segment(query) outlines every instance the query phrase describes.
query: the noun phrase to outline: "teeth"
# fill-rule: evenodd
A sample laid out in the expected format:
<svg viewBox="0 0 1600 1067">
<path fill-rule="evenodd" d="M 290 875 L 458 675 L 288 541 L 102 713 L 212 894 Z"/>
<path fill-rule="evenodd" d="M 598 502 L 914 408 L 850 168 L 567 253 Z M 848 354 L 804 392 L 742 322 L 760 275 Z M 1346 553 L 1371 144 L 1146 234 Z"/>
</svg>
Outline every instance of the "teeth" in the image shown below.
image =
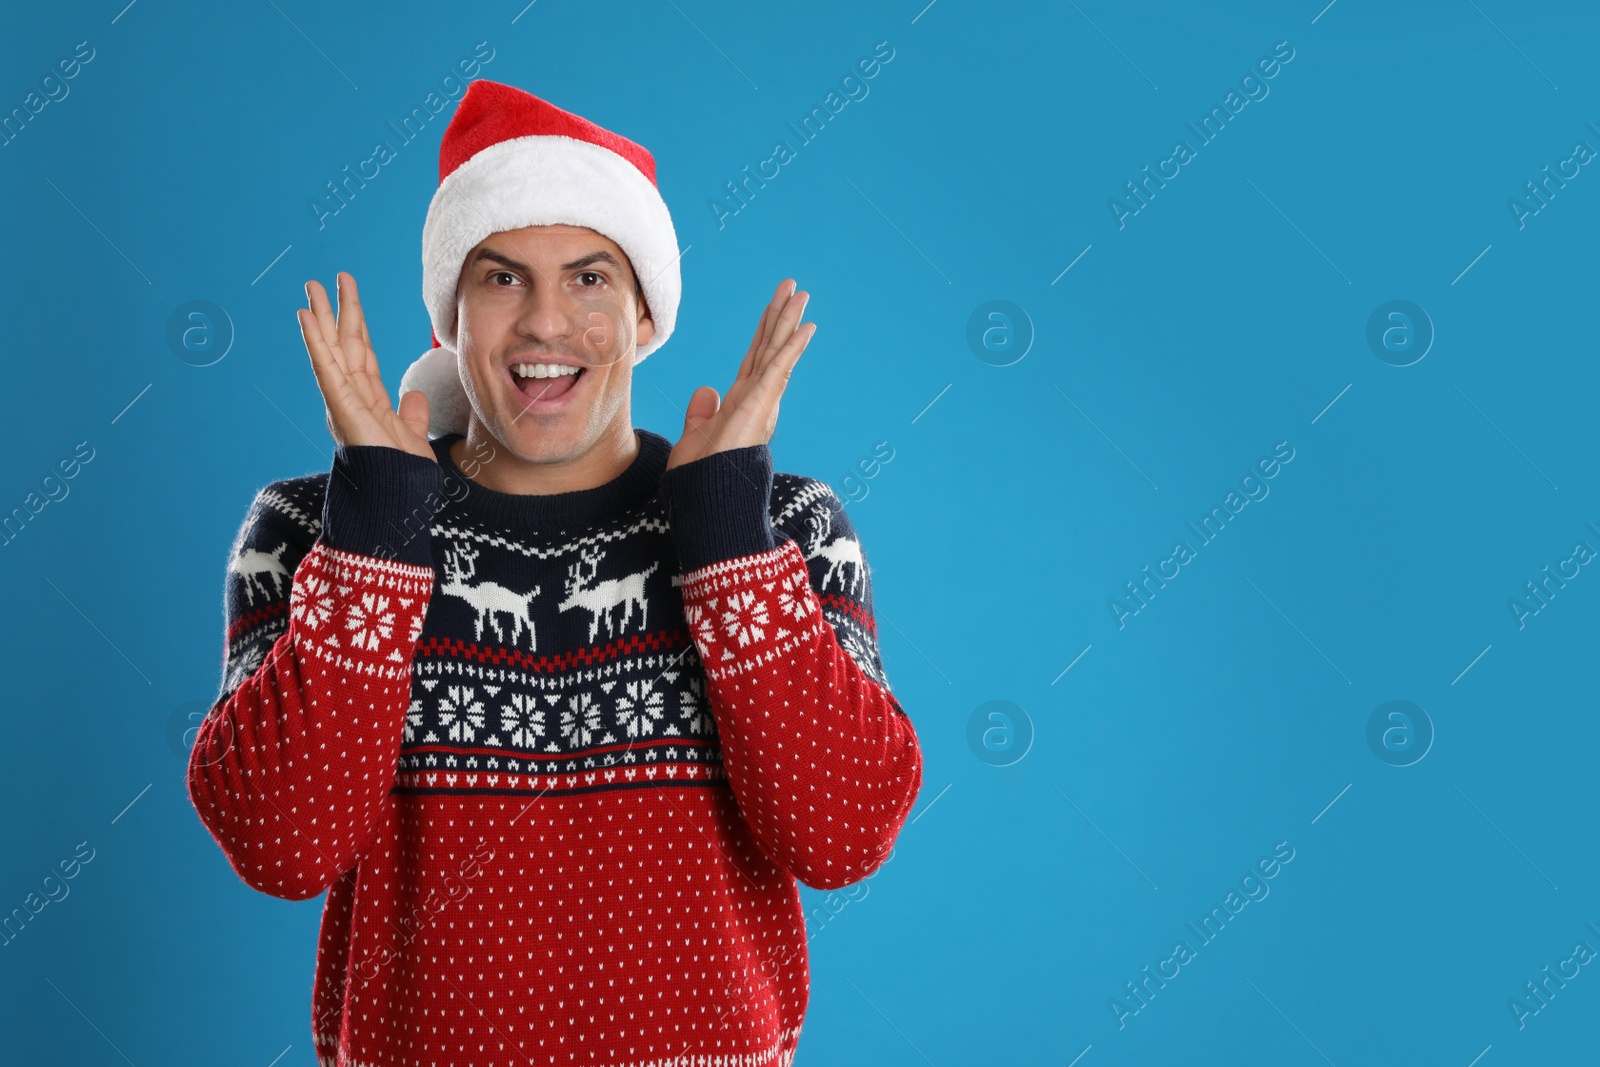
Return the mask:
<svg viewBox="0 0 1600 1067">
<path fill-rule="evenodd" d="M 535 363 L 512 365 L 513 372 L 520 377 L 544 378 L 579 374 L 582 368 L 565 365 Z"/>
</svg>

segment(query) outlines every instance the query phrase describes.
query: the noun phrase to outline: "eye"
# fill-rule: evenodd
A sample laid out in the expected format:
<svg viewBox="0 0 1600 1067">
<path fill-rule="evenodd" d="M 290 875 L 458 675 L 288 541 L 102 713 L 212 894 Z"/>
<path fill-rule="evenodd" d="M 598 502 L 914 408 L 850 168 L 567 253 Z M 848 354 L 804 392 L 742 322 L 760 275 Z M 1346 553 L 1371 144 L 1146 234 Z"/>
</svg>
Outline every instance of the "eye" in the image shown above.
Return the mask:
<svg viewBox="0 0 1600 1067">
<path fill-rule="evenodd" d="M 599 272 L 593 271 L 582 271 L 577 276 L 580 280 L 580 284 L 596 286 L 604 283 L 604 275 Z M 595 279 L 592 283 L 582 281 L 585 279 Z"/>
<path fill-rule="evenodd" d="M 517 276 L 513 273 L 507 270 L 494 270 L 489 276 L 491 283 L 498 284 L 496 280 L 502 277 L 512 279 L 513 281 L 517 280 Z"/>
</svg>

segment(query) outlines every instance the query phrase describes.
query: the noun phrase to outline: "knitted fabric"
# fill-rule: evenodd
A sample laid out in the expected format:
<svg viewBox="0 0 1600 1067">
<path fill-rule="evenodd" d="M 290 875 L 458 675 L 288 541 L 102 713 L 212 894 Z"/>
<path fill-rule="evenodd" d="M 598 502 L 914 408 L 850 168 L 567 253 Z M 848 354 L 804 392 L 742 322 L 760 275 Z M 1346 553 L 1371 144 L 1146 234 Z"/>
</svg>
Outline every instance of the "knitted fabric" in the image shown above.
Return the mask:
<svg viewBox="0 0 1600 1067">
<path fill-rule="evenodd" d="M 876 641 L 869 568 L 847 515 L 825 482 L 773 471 L 767 445 L 714 454 L 666 472 L 670 441 L 640 429 L 638 458 L 606 486 L 552 495 L 506 495 L 471 482 L 450 456 L 454 434 L 432 442 L 437 461 L 376 445 L 338 448 L 331 471 L 272 483 L 255 496 L 229 559 L 222 689 L 191 751 L 187 786 L 200 817 L 246 885 L 292 901 L 325 893 L 311 1007 L 314 1044 L 323 1067 L 549 1064 L 760 1067 L 792 1062 L 810 993 L 805 928 L 797 884 L 834 889 L 865 878 L 885 860 L 922 784 L 922 758 L 912 723 L 889 689 Z"/>
</svg>

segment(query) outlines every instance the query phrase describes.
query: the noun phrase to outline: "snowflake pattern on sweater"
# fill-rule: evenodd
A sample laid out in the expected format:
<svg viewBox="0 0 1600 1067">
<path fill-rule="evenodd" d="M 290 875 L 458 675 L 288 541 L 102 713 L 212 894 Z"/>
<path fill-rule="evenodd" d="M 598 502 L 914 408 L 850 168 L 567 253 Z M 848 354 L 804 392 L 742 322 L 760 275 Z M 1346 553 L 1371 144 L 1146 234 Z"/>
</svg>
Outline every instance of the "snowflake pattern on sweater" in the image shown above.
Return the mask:
<svg viewBox="0 0 1600 1067">
<path fill-rule="evenodd" d="M 535 497 L 497 493 L 469 480 L 452 457 L 453 436 L 433 442 L 438 463 L 387 448 L 340 448 L 331 472 L 277 482 L 258 492 L 229 555 L 222 688 L 191 753 L 188 787 L 201 818 L 247 885 L 285 900 L 326 892 L 312 1001 L 312 1031 L 321 1064 L 771 1065 L 792 1061 L 810 990 L 798 883 L 832 889 L 864 878 L 883 862 L 922 785 L 921 753 L 910 720 L 890 691 L 876 641 L 869 566 L 847 515 L 826 482 L 772 471 L 766 445 L 720 453 L 666 472 L 670 441 L 641 429 L 639 455 L 621 477 L 597 489 Z"/>
</svg>

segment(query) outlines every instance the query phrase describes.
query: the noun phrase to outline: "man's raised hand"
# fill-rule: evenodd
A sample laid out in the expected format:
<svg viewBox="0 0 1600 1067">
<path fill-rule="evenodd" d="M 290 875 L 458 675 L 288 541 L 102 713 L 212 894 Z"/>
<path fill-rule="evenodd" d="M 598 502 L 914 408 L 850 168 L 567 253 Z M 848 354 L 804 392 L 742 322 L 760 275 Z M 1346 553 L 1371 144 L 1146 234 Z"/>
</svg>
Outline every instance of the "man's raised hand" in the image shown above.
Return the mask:
<svg viewBox="0 0 1600 1067">
<path fill-rule="evenodd" d="M 346 271 L 336 275 L 340 304 L 337 320 L 323 286 L 313 279 L 306 284 L 309 307 L 296 312 L 316 379 L 326 405 L 329 431 L 338 445 L 375 445 L 392 447 L 438 461 L 427 437 L 430 411 L 426 394 L 415 390 L 402 395 L 398 412 L 394 409 L 379 376 L 375 354 L 371 346 L 354 278 Z"/>
<path fill-rule="evenodd" d="M 683 435 L 670 454 L 667 469 L 719 452 L 769 442 L 775 429 L 781 396 L 795 365 L 817 329 L 815 323 L 799 324 L 810 294 L 796 291 L 794 279 L 783 279 L 761 318 L 752 343 L 725 398 L 719 400 L 716 389 L 708 385 L 697 388 L 689 401 Z"/>
</svg>

